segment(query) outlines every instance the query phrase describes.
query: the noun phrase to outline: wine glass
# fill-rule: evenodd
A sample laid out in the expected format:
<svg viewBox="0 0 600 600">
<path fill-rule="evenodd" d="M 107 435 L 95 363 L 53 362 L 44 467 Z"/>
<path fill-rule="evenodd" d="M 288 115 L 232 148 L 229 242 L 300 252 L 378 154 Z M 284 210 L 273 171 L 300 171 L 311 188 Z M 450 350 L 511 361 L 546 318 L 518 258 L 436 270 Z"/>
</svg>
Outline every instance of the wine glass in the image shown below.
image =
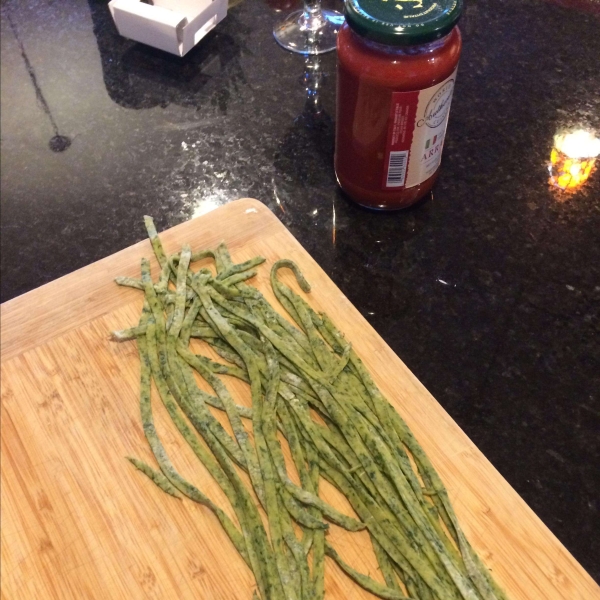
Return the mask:
<svg viewBox="0 0 600 600">
<path fill-rule="evenodd" d="M 295 11 L 275 26 L 273 33 L 276 40 L 282 47 L 292 52 L 306 55 L 313 54 L 321 54 L 335 49 L 337 34 L 344 20 L 344 16 L 337 11 L 321 8 L 321 0 L 304 0 L 304 10 Z"/>
</svg>

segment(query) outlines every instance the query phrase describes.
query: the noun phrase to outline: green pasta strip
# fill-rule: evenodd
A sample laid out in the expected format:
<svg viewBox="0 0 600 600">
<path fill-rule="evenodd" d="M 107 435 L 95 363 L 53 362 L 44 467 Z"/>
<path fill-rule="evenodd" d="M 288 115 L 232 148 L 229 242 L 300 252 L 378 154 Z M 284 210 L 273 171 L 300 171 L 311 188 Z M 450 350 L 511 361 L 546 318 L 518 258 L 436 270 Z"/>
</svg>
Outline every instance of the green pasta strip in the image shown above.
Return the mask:
<svg viewBox="0 0 600 600">
<path fill-rule="evenodd" d="M 162 244 L 159 239 L 153 219 L 149 216 L 144 216 L 144 221 L 149 238 L 156 257 L 161 267 L 162 268 L 167 261 L 167 258 L 162 247 Z"/>
<path fill-rule="evenodd" d="M 221 282 L 224 285 L 229 286 L 227 287 L 233 286 L 252 278 L 256 276 L 257 272 L 253 270 L 250 270 L 245 272 L 234 274 L 222 279 Z"/>
<path fill-rule="evenodd" d="M 242 272 L 251 270 L 255 267 L 265 262 L 265 259 L 262 257 L 256 257 L 243 263 L 238 264 L 230 266 L 220 273 L 218 274 L 217 279 L 222 280 L 227 279 L 228 277 L 242 273 Z"/>
<path fill-rule="evenodd" d="M 375 595 L 388 600 L 412 600 L 396 590 L 388 587 L 359 572 L 344 562 L 331 545 L 326 542 L 325 549 L 326 555 L 334 559 L 343 571 L 361 586 L 368 591 Z"/>
<path fill-rule="evenodd" d="M 400 592 L 400 588 L 394 572 L 394 566 L 392 562 L 385 551 L 374 536 L 371 535 L 371 539 L 376 557 L 381 571 L 387 586 L 387 587 Z"/>
<path fill-rule="evenodd" d="M 165 476 L 159 471 L 154 470 L 146 463 L 133 457 L 128 457 L 127 458 L 137 469 L 143 473 L 157 485 L 161 489 L 168 494 L 176 498 L 181 499 L 181 496 L 177 490 Z"/>
</svg>

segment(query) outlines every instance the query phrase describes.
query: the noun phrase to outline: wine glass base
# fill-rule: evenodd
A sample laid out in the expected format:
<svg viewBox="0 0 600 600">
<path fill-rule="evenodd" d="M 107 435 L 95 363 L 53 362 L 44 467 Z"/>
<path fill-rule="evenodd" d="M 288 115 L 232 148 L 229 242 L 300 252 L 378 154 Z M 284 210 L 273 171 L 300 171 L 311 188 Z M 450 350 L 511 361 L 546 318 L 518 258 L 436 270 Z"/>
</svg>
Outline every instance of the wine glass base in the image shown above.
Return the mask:
<svg viewBox="0 0 600 600">
<path fill-rule="evenodd" d="M 309 18 L 304 11 L 300 10 L 290 14 L 287 18 L 276 25 L 273 32 L 275 38 L 279 45 L 289 51 L 304 55 L 325 53 L 335 50 L 337 34 L 344 21 L 344 17 L 341 13 L 331 10 L 320 10 L 320 16 Z"/>
</svg>

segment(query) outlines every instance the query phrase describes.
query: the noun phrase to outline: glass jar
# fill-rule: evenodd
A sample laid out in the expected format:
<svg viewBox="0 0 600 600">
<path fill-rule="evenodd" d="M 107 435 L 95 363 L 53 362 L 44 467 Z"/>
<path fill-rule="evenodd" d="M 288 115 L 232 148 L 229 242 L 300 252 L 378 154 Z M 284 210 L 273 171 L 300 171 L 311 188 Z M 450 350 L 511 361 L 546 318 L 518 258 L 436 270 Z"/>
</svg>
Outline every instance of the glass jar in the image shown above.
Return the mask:
<svg viewBox="0 0 600 600">
<path fill-rule="evenodd" d="M 335 170 L 339 185 L 356 202 L 367 207 L 386 210 L 404 208 L 416 202 L 431 190 L 439 172 L 442 150 L 461 47 L 461 35 L 456 25 L 462 9 L 462 0 L 346 0 L 346 21 L 338 35 L 337 47 L 338 53 Z"/>
</svg>

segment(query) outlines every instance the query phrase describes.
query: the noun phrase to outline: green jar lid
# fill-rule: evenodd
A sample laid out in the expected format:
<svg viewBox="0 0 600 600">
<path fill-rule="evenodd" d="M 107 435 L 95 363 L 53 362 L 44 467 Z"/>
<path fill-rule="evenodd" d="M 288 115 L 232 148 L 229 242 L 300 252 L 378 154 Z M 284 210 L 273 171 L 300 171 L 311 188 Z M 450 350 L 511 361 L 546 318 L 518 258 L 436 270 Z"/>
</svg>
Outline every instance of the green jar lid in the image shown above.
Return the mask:
<svg viewBox="0 0 600 600">
<path fill-rule="evenodd" d="M 458 21 L 462 11 L 463 0 L 345 0 L 345 14 L 348 25 L 361 36 L 380 43 L 391 45 L 413 45 L 426 43 L 439 39 L 451 31 Z"/>
</svg>

